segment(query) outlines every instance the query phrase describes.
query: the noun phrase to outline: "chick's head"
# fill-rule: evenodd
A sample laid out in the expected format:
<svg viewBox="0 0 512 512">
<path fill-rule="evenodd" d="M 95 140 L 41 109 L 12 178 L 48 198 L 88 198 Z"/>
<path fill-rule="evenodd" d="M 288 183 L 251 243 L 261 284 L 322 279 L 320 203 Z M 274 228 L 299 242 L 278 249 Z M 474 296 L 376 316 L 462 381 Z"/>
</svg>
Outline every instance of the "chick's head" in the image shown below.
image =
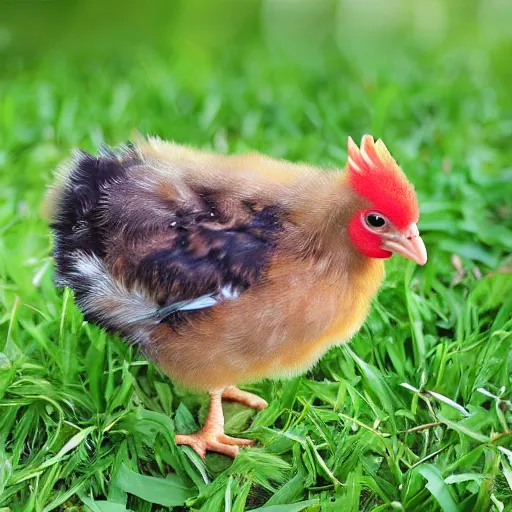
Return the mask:
<svg viewBox="0 0 512 512">
<path fill-rule="evenodd" d="M 348 141 L 348 183 L 355 193 L 365 199 L 366 207 L 357 211 L 349 221 L 349 235 L 352 242 L 361 253 L 372 258 L 389 258 L 394 252 L 423 265 L 427 262 L 427 252 L 418 230 L 419 210 L 418 201 L 412 185 L 380 139 L 376 143 L 371 135 L 364 135 L 359 148 L 350 137 Z"/>
</svg>

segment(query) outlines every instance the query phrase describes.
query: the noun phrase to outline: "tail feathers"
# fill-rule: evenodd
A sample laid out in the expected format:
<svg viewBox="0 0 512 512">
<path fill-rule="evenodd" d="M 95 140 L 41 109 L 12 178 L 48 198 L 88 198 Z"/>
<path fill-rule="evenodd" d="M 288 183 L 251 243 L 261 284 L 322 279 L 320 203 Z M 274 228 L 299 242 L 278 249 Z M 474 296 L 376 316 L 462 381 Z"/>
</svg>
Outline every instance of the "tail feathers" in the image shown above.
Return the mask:
<svg viewBox="0 0 512 512">
<path fill-rule="evenodd" d="M 148 340 L 149 330 L 158 322 L 157 318 L 158 305 L 154 303 L 141 292 L 136 290 L 129 290 L 111 276 L 104 264 L 97 256 L 80 251 L 76 251 L 72 256 L 72 266 L 65 274 L 56 274 L 56 284 L 60 286 L 69 286 L 74 292 L 77 303 L 87 320 L 92 322 L 110 331 L 115 331 L 126 337 L 131 341 L 144 346 Z"/>
</svg>

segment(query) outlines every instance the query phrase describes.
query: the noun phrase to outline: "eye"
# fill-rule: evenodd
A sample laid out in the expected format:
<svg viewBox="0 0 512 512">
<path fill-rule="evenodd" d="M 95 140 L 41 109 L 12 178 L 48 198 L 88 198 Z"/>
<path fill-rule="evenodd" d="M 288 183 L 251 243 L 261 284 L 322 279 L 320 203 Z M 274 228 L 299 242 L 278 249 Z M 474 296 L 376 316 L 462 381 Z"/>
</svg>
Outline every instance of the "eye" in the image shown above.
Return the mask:
<svg viewBox="0 0 512 512">
<path fill-rule="evenodd" d="M 379 228 L 383 227 L 386 223 L 386 222 L 385 218 L 375 213 L 371 213 L 366 216 L 366 221 L 368 225 L 375 228 Z"/>
</svg>

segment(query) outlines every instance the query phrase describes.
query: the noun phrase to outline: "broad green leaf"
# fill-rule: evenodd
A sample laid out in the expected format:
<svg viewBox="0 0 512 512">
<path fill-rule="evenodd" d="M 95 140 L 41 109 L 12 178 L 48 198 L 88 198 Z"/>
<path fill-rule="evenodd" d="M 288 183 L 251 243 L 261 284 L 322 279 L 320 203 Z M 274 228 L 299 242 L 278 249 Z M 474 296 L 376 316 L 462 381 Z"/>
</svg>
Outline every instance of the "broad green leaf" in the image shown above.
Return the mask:
<svg viewBox="0 0 512 512">
<path fill-rule="evenodd" d="M 462 482 L 471 481 L 481 482 L 485 477 L 485 476 L 481 474 L 469 473 L 463 473 L 461 474 L 451 475 L 445 478 L 444 482 L 449 485 Z"/>
<path fill-rule="evenodd" d="M 416 469 L 427 481 L 426 487 L 434 497 L 441 507 L 444 512 L 458 512 L 459 509 L 450 493 L 448 488 L 443 479 L 440 471 L 434 465 L 428 464 L 423 464 Z"/>
<path fill-rule="evenodd" d="M 132 494 L 148 502 L 165 506 L 179 506 L 184 504 L 186 500 L 194 495 L 194 491 L 187 486 L 177 475 L 171 474 L 164 478 L 158 478 L 139 474 L 129 469 L 123 464 L 118 473 L 116 479 L 116 485 L 127 493 Z"/>
</svg>

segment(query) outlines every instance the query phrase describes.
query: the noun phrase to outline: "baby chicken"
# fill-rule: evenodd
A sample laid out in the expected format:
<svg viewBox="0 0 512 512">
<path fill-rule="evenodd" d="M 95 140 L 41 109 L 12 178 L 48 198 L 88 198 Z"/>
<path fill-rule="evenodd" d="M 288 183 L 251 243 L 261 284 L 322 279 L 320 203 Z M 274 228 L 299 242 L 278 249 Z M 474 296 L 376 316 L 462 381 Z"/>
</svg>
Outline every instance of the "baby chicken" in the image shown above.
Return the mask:
<svg viewBox="0 0 512 512">
<path fill-rule="evenodd" d="M 51 210 L 57 285 L 70 287 L 86 319 L 137 344 L 146 356 L 174 380 L 194 390 L 210 393 L 209 415 L 202 429 L 192 435 L 176 435 L 176 443 L 189 445 L 203 458 L 208 450 L 236 457 L 240 447 L 254 442 L 225 435 L 221 399 L 231 399 L 260 410 L 267 405 L 263 399 L 234 387 L 240 383 L 293 376 L 307 371 L 332 345 L 347 342 L 361 326 L 384 276 L 383 260 L 396 253 L 423 265 L 428 257 L 417 227 L 419 209 L 415 191 L 382 142 L 365 135 L 360 148 L 349 138 L 346 172 L 329 172 L 306 165 L 297 165 L 256 154 L 220 156 L 152 138 L 114 151 L 102 146 L 98 158 L 79 150 L 48 194 Z"/>
</svg>

